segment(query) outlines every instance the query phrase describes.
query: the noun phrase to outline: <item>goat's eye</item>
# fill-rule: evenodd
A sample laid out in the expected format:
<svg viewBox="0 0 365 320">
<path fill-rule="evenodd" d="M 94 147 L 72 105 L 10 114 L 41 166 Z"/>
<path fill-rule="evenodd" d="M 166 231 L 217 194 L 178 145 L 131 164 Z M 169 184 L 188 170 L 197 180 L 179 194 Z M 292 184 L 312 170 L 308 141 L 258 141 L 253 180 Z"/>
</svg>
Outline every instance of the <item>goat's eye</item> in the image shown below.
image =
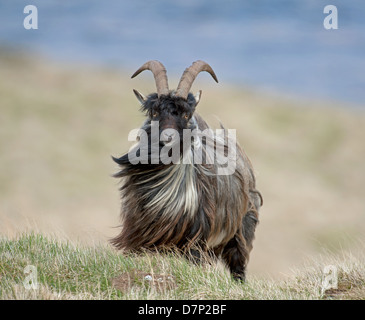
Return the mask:
<svg viewBox="0 0 365 320">
<path fill-rule="evenodd" d="M 183 115 L 184 119 L 188 120 L 189 117 L 188 114 L 185 114 Z"/>
<path fill-rule="evenodd" d="M 154 112 L 153 115 L 154 118 L 158 116 L 158 112 Z"/>
</svg>

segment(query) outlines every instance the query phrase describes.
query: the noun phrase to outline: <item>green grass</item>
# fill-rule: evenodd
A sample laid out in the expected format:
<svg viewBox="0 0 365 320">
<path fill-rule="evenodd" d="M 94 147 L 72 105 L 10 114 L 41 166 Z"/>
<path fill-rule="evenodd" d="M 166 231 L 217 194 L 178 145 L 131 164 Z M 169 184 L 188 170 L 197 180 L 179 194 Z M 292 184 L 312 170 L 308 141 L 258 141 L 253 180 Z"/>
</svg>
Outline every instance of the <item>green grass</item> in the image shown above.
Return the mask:
<svg viewBox="0 0 365 320">
<path fill-rule="evenodd" d="M 145 253 L 138 255 L 132 254 L 124 255 L 105 245 L 84 246 L 33 233 L 21 235 L 14 239 L 1 238 L 0 243 L 0 299 L 218 299 L 222 300 L 227 299 L 365 299 L 365 259 L 348 255 L 336 259 L 328 255 L 320 261 L 309 261 L 303 269 L 295 271 L 284 280 L 261 279 L 249 276 L 245 284 L 235 282 L 225 268 L 219 263 L 196 265 L 189 262 L 184 258 L 176 254 Z M 323 270 L 326 265 L 334 265 L 338 271 L 338 288 L 322 293 Z M 25 289 L 24 282 L 28 275 L 23 271 L 27 265 L 36 266 L 38 289 Z M 146 280 L 145 275 L 150 275 L 153 281 Z"/>
</svg>

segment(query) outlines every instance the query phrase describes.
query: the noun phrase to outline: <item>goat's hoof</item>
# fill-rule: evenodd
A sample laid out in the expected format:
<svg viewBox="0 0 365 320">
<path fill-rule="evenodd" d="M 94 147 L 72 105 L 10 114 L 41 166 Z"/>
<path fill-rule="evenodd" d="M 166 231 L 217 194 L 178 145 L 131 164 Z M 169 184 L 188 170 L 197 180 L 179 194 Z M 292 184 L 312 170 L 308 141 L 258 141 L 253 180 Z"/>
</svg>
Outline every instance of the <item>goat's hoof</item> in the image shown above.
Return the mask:
<svg viewBox="0 0 365 320">
<path fill-rule="evenodd" d="M 238 282 L 243 284 L 246 283 L 246 278 L 245 274 L 233 274 L 233 279 Z"/>
</svg>

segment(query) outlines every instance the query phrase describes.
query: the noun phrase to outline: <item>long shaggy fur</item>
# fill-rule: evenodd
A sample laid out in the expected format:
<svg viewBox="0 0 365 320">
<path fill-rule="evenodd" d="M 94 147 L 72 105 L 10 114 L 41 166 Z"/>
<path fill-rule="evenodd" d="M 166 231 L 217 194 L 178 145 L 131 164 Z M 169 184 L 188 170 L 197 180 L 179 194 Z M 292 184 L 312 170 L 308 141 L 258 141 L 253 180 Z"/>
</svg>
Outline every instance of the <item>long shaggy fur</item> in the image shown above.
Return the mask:
<svg viewBox="0 0 365 320">
<path fill-rule="evenodd" d="M 243 150 L 237 144 L 236 159 L 236 171 L 231 175 L 217 175 L 218 164 L 193 164 L 194 139 L 185 157 L 191 158 L 177 164 L 138 164 L 134 165 L 129 162 L 127 153 L 119 158 L 113 158 L 120 166 L 121 170 L 114 176 L 121 179 L 121 194 L 122 206 L 121 213 L 122 229 L 119 235 L 110 241 L 119 249 L 132 250 L 176 247 L 187 251 L 198 246 L 218 257 L 222 257 L 235 277 L 241 279 L 245 279 L 245 271 L 252 245 L 256 225 L 258 221 L 258 210 L 262 203 L 261 195 L 256 189 L 252 165 Z M 205 121 L 195 112 L 195 99 L 190 93 L 187 100 L 170 95 L 160 98 L 156 94 L 149 96 L 142 109 L 147 114 L 147 119 L 142 128 L 149 132 L 153 111 L 158 108 L 162 127 L 166 118 L 163 114 L 165 109 L 171 115 L 175 107 L 178 114 L 189 113 L 189 120 L 184 127 L 192 129 L 197 128 L 202 131 L 209 128 Z M 208 148 L 200 141 L 204 147 L 203 158 L 215 156 L 208 153 L 215 148 Z M 217 137 L 213 143 L 222 143 L 227 150 L 228 141 Z M 189 159 L 192 164 L 185 164 Z"/>
</svg>

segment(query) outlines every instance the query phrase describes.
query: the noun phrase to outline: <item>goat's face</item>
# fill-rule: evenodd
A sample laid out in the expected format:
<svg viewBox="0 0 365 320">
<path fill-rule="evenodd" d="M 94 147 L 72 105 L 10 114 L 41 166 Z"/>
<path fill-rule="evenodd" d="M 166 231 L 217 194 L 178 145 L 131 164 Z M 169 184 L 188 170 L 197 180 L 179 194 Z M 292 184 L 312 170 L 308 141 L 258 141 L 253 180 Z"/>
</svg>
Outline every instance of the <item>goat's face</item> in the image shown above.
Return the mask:
<svg viewBox="0 0 365 320">
<path fill-rule="evenodd" d="M 193 116 L 196 107 L 200 99 L 201 90 L 194 96 L 189 91 L 195 78 L 202 70 L 210 73 L 214 80 L 218 82 L 215 74 L 211 67 L 205 62 L 200 60 L 195 62 L 188 68 L 184 72 L 176 90 L 172 91 L 169 90 L 165 67 L 159 61 L 153 60 L 147 62 L 132 75 L 132 79 L 144 70 L 151 70 L 155 78 L 157 92 L 146 97 L 136 90 L 133 90 L 142 107 L 142 111 L 146 112 L 147 120 L 143 128 L 150 134 L 153 130 L 152 126 L 158 124 L 159 136 L 159 142 L 160 146 L 169 145 L 174 145 L 178 143 L 182 146 L 184 145 L 183 137 L 185 129 L 194 130 L 196 125 Z M 180 152 L 184 149 L 180 147 Z"/>
<path fill-rule="evenodd" d="M 161 145 L 179 143 L 177 142 L 183 143 L 183 135 L 184 129 L 188 129 L 192 130 L 195 129 L 195 123 L 192 119 L 197 103 L 200 97 L 200 91 L 195 97 L 189 92 L 187 100 L 180 97 L 174 96 L 174 93 L 158 97 L 156 93 L 150 95 L 141 101 L 141 94 L 135 91 L 137 97 L 142 103 L 142 109 L 145 113 L 147 118 L 147 124 L 150 125 L 154 120 L 156 125 L 158 123 L 160 142 Z"/>
</svg>

